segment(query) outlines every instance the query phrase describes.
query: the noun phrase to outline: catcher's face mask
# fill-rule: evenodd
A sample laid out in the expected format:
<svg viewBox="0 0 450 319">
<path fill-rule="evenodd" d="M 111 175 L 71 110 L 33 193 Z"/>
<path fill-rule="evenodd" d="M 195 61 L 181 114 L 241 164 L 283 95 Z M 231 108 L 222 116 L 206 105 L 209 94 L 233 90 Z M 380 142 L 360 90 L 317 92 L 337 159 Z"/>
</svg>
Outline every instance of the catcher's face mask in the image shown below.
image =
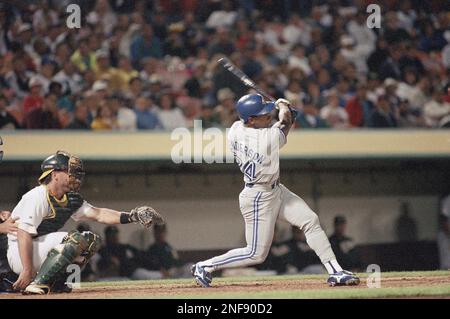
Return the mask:
<svg viewBox="0 0 450 319">
<path fill-rule="evenodd" d="M 79 192 L 80 191 L 85 174 L 82 162 L 80 158 L 63 151 L 58 151 L 55 155 L 62 155 L 67 158 L 67 166 L 61 170 L 67 170 L 69 177 L 69 187 L 71 191 Z"/>
<path fill-rule="evenodd" d="M 68 171 L 69 177 L 69 187 L 70 187 L 72 191 L 79 192 L 81 188 L 85 174 L 84 170 L 83 169 L 83 165 L 81 159 L 75 156 L 71 155 L 69 159 Z"/>
</svg>

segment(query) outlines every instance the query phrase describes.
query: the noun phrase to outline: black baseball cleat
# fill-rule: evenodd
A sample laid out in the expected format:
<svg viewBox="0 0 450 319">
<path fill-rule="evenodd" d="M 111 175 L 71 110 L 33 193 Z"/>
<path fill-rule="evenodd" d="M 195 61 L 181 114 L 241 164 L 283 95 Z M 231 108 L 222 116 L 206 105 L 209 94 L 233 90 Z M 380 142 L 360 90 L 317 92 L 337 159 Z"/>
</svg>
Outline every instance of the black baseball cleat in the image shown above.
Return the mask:
<svg viewBox="0 0 450 319">
<path fill-rule="evenodd" d="M 62 281 L 56 281 L 51 287 L 51 293 L 71 293 L 72 291 L 72 289 L 66 282 L 61 280 Z"/>
</svg>

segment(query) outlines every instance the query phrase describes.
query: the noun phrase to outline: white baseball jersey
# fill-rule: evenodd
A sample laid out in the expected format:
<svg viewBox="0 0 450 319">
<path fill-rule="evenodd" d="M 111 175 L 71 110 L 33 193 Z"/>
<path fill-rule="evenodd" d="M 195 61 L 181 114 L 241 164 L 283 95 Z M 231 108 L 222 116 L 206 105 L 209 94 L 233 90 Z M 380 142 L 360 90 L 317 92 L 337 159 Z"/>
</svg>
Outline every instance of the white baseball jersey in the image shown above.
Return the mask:
<svg viewBox="0 0 450 319">
<path fill-rule="evenodd" d="M 34 188 L 25 194 L 13 210 L 11 216 L 12 217 L 19 217 L 18 224 L 18 228 L 23 230 L 32 235 L 37 235 L 37 229 L 41 222 L 52 215 L 52 210 L 47 199 L 48 192 L 45 185 L 41 185 Z M 87 219 L 86 214 L 92 207 L 88 202 L 84 201 L 82 206 L 70 217 L 76 221 L 79 221 Z M 9 240 L 15 240 L 16 236 L 9 234 L 8 236 Z"/>
<path fill-rule="evenodd" d="M 40 224 L 46 219 L 54 218 L 54 213 L 50 206 L 48 199 L 48 191 L 46 186 L 41 185 L 34 188 L 25 194 L 13 210 L 11 217 L 19 217 L 18 224 L 18 228 L 23 230 L 34 236 L 38 234 L 37 230 Z M 33 238 L 33 265 L 36 271 L 38 270 L 46 258 L 49 251 L 60 243 L 67 233 L 65 232 L 56 232 Z M 22 265 L 19 253 L 16 235 L 8 234 L 8 250 L 7 255 L 9 265 L 14 272 L 19 273 L 22 271 Z M 84 201 L 82 206 L 74 213 L 70 217 L 76 221 L 88 220 L 87 214 L 92 207 L 88 202 Z"/>
<path fill-rule="evenodd" d="M 278 128 L 273 127 L 260 129 L 248 128 L 240 121 L 236 121 L 231 127 L 228 132 L 228 141 L 237 163 L 244 174 L 244 179 L 245 183 L 262 184 L 271 184 L 279 179 L 279 149 L 286 144 L 286 137 L 282 131 Z"/>
</svg>

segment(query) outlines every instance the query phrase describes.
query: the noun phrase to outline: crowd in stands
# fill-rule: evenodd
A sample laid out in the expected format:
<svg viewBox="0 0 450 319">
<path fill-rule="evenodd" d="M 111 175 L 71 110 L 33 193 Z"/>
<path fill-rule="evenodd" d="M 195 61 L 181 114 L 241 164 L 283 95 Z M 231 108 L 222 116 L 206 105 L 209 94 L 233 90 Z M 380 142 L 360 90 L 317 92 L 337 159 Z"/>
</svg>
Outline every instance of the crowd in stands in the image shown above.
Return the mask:
<svg viewBox="0 0 450 319">
<path fill-rule="evenodd" d="M 238 118 L 233 104 L 248 90 L 235 78 L 216 63 L 220 57 L 227 56 L 272 96 L 288 98 L 299 111 L 295 128 L 371 128 L 414 127 L 433 128 L 450 127 L 450 10 L 446 1 L 387 0 L 379 2 L 382 17 L 380 27 L 368 28 L 366 7 L 371 1 L 359 0 L 282 0 L 227 0 L 137 1 L 127 0 L 61 0 L 0 2 L 0 129 L 154 130 L 193 126 L 193 120 L 202 119 L 204 127 L 227 127 Z M 70 2 L 81 6 L 81 28 L 68 28 L 66 7 Z"/>
</svg>

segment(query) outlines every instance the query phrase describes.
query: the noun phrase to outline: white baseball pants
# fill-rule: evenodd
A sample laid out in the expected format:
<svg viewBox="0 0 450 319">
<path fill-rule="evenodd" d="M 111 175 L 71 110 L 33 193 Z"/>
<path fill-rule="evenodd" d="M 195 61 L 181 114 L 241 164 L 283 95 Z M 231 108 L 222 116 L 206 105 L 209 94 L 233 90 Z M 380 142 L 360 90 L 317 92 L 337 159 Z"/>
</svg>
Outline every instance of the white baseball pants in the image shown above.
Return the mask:
<svg viewBox="0 0 450 319">
<path fill-rule="evenodd" d="M 199 263 L 200 266 L 204 267 L 209 271 L 219 270 L 224 268 L 243 267 L 261 263 L 265 260 L 269 252 L 273 240 L 275 224 L 278 218 L 300 228 L 304 231 L 308 244 L 316 253 L 324 264 L 328 263 L 336 259 L 326 235 L 319 223 L 318 217 L 301 198 L 289 190 L 284 185 L 280 184 L 272 189 L 268 186 L 259 185 L 255 185 L 251 188 L 245 187 L 239 196 L 240 207 L 245 223 L 245 231 L 247 246 L 243 248 L 233 249 L 224 254 Z"/>
<path fill-rule="evenodd" d="M 33 263 L 34 271 L 38 271 L 44 262 L 47 257 L 49 251 L 61 243 L 63 239 L 67 234 L 67 232 L 55 232 L 49 234 L 38 237 L 33 240 Z M 20 274 L 22 272 L 23 268 L 19 252 L 18 243 L 16 240 L 9 240 L 8 245 L 8 250 L 7 254 L 8 262 L 11 268 L 16 274 Z"/>
</svg>

